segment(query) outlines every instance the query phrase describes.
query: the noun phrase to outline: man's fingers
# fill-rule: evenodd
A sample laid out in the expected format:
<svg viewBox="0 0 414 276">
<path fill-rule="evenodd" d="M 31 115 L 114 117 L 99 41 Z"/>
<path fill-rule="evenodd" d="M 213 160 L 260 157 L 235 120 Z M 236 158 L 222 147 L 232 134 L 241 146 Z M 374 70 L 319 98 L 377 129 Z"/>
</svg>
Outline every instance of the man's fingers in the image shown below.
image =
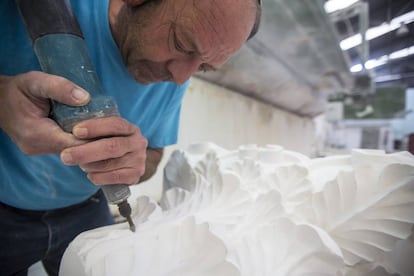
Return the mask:
<svg viewBox="0 0 414 276">
<path fill-rule="evenodd" d="M 81 106 L 86 104 L 90 101 L 90 96 L 88 92 L 76 85 L 72 82 L 62 77 L 48 74 L 41 72 L 34 71 L 29 73 L 21 75 L 19 86 L 27 95 L 31 96 L 35 96 L 46 99 L 49 98 L 62 103 L 73 106 Z"/>
<path fill-rule="evenodd" d="M 137 160 L 133 153 L 130 152 L 121 157 L 103 160 L 89 163 L 80 165 L 81 169 L 87 173 L 100 172 L 115 170 L 123 168 L 132 167 L 137 164 L 136 163 L 145 161 L 145 159 L 141 160 Z"/>
<path fill-rule="evenodd" d="M 142 172 L 137 172 L 136 169 L 130 168 L 127 168 L 123 169 L 106 172 L 92 173 L 87 174 L 88 179 L 93 183 L 98 185 L 119 184 L 128 184 L 130 185 L 138 183 L 141 175 L 142 175 Z"/>
<path fill-rule="evenodd" d="M 65 165 L 80 165 L 103 160 L 114 158 L 118 158 L 126 154 L 140 149 L 141 145 L 144 153 L 145 151 L 146 143 L 141 143 L 137 143 L 136 139 L 129 137 L 113 137 L 111 138 L 104 138 L 82 145 L 65 149 L 61 154 L 61 159 Z"/>
<path fill-rule="evenodd" d="M 126 120 L 119 117 L 107 117 L 103 118 L 99 118 L 85 121 L 78 124 L 73 128 L 73 133 L 77 138 L 84 139 L 92 139 L 101 137 L 120 136 L 130 136 L 136 132 L 139 134 L 140 132 L 138 128 Z"/>
</svg>

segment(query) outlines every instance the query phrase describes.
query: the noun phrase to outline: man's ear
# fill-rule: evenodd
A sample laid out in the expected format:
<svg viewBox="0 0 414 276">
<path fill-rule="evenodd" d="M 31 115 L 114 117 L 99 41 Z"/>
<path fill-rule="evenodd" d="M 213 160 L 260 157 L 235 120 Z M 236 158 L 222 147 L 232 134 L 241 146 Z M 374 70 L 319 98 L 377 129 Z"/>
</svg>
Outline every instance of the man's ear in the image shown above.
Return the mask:
<svg viewBox="0 0 414 276">
<path fill-rule="evenodd" d="M 138 6 L 144 3 L 145 2 L 150 1 L 148 0 L 121 0 L 129 6 Z"/>
</svg>

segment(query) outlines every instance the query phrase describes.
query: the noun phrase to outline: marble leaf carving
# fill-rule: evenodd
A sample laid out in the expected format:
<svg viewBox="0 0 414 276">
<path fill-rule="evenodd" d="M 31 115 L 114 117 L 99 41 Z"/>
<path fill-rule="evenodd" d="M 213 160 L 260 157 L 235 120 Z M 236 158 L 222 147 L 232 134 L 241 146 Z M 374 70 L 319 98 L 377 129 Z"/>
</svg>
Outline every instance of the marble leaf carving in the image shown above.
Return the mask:
<svg viewBox="0 0 414 276">
<path fill-rule="evenodd" d="M 322 191 L 314 194 L 311 200 L 303 204 L 303 209 L 313 212 L 312 216 L 304 215 L 308 222 L 321 227 L 331 235 L 341 248 L 344 255 L 345 262 L 349 265 L 353 265 L 363 260 L 371 262 L 376 260 L 381 253 L 390 251 L 398 240 L 407 238 L 411 234 L 411 230 L 414 219 L 414 170 L 412 166 L 392 164 L 386 167 L 378 177 L 370 175 L 370 171 L 365 168 L 358 168 L 353 172 L 341 172 L 336 179 L 328 183 Z M 367 182 L 363 179 L 378 179 L 377 183 L 371 180 Z"/>
<path fill-rule="evenodd" d="M 150 227 L 138 228 L 136 233 L 131 233 L 128 229 L 111 226 L 110 230 L 106 227 L 90 232 L 82 233 L 69 247 L 66 251 L 61 264 L 60 275 L 64 276 L 83 275 L 97 276 L 108 275 L 118 275 L 187 276 L 199 275 L 204 276 L 210 275 L 231 276 L 241 275 L 236 267 L 225 259 L 227 251 L 222 242 L 209 231 L 207 224 L 196 224 L 193 218 L 188 218 L 179 223 L 170 222 Z M 81 239 L 82 243 L 75 242 Z"/>
<path fill-rule="evenodd" d="M 395 273 L 402 275 L 414 275 L 411 257 L 414 253 L 414 239 L 410 238 L 414 222 L 414 157 L 408 153 L 387 154 L 381 151 L 355 150 L 349 155 L 311 159 L 276 145 L 257 146 L 245 145 L 233 150 L 228 150 L 211 143 L 192 144 L 187 150 L 177 150 L 171 156 L 164 170 L 163 196 L 158 204 L 144 196 L 138 199 L 137 211 L 133 216 L 139 230 L 134 234 L 126 231 L 127 225 L 116 225 L 83 233 L 74 240 L 65 254 L 61 275 L 69 275 L 69 264 L 77 264 L 77 275 L 240 275 L 252 276 L 278 275 L 333 275 L 337 276 L 360 275 L 391 275 Z M 122 265 L 125 274 L 111 274 Z"/>
<path fill-rule="evenodd" d="M 330 238 L 322 231 L 308 225 L 297 225 L 290 220 L 285 218 L 281 218 L 270 224 L 257 228 L 253 231 L 245 235 L 234 243 L 233 249 L 230 253 L 230 260 L 237 264 L 240 269 L 241 274 L 246 276 L 253 275 L 271 276 L 276 275 L 335 275 L 337 270 L 342 264 L 342 257 L 340 250 Z"/>
</svg>

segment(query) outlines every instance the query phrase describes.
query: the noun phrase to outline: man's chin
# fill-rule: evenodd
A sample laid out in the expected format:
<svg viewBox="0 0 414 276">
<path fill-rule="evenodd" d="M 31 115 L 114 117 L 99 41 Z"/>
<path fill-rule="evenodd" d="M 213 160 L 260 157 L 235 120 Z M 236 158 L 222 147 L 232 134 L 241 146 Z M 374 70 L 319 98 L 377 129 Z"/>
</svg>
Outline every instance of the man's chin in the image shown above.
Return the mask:
<svg viewBox="0 0 414 276">
<path fill-rule="evenodd" d="M 129 73 L 135 81 L 139 82 L 139 83 L 147 85 L 153 83 L 158 81 L 151 80 L 148 78 L 144 76 L 143 76 L 135 71 L 133 71 L 129 70 Z"/>
<path fill-rule="evenodd" d="M 160 82 L 166 82 L 173 81 L 170 79 L 149 79 L 139 76 L 133 76 L 134 79 L 138 82 L 142 84 L 148 85 L 149 84 Z"/>
<path fill-rule="evenodd" d="M 154 83 L 158 82 L 171 81 L 171 79 L 170 79 L 164 78 L 166 79 L 161 78 L 157 78 L 151 75 L 146 75 L 139 71 L 135 70 L 128 70 L 131 76 L 138 82 L 145 85 Z"/>
<path fill-rule="evenodd" d="M 147 85 L 151 84 L 157 82 L 155 81 L 150 81 L 140 78 L 142 79 L 136 78 L 134 76 L 135 81 L 136 81 L 142 84 Z"/>
</svg>

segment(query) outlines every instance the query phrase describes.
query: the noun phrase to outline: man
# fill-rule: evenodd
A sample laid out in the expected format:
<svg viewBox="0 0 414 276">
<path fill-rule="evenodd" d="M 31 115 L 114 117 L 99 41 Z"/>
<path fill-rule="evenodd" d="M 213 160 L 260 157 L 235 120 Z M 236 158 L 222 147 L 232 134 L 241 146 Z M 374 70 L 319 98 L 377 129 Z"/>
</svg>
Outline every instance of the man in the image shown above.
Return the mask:
<svg viewBox="0 0 414 276">
<path fill-rule="evenodd" d="M 258 0 L 151 0 L 133 8 L 125 3 L 143 1 L 103 0 L 72 0 L 72 6 L 82 29 L 91 57 L 106 93 L 114 97 L 117 102 L 122 118 L 114 117 L 89 120 L 75 126 L 72 134 L 65 133 L 49 117 L 49 99 L 75 106 L 85 105 L 89 100 L 88 93 L 68 80 L 41 72 L 25 29 L 13 0 L 2 0 L 0 6 L 0 36 L 2 41 L 0 61 L 0 197 L 0 275 L 26 275 L 27 267 L 41 259 L 49 275 L 57 275 L 61 257 L 68 243 L 80 232 L 112 223 L 105 199 L 99 189 L 99 185 L 124 183 L 137 184 L 153 175 L 162 156 L 163 147 L 176 143 L 181 100 L 191 75 L 198 71 L 214 70 L 225 63 L 257 29 L 260 12 Z"/>
</svg>

